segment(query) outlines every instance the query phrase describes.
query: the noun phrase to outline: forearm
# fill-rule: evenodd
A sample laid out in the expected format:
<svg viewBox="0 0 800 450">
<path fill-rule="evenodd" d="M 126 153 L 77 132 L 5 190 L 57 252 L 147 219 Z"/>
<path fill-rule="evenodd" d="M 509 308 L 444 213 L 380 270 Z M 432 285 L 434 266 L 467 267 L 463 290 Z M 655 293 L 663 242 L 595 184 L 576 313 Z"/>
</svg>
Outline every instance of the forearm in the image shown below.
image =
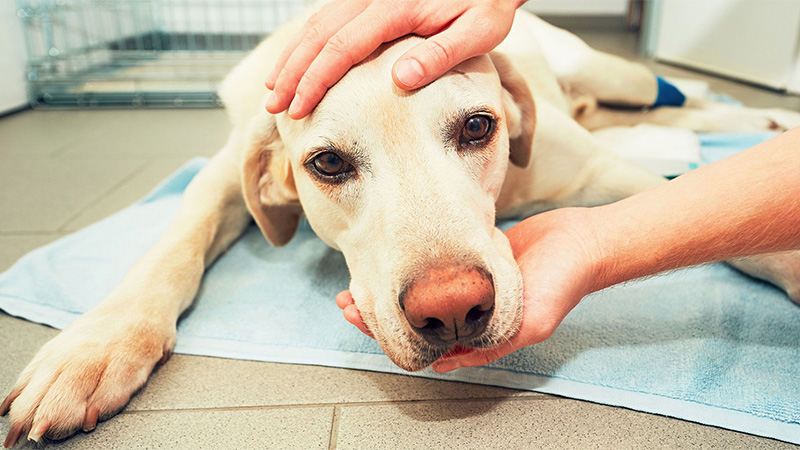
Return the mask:
<svg viewBox="0 0 800 450">
<path fill-rule="evenodd" d="M 685 266 L 755 254 L 800 248 L 800 129 L 795 129 L 734 156 L 686 174 L 656 188 L 621 201 L 592 210 L 599 273 L 593 291 L 627 280 Z"/>
</svg>

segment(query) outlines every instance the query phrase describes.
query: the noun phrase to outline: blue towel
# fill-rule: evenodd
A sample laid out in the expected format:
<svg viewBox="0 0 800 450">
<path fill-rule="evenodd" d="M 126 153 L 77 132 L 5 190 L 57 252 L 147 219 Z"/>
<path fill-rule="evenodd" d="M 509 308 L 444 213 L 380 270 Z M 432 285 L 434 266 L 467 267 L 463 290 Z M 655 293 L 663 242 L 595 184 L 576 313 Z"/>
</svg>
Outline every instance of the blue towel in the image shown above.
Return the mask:
<svg viewBox="0 0 800 450">
<path fill-rule="evenodd" d="M 606 289 L 584 300 L 548 341 L 519 351 L 485 367 L 459 370 L 442 376 L 428 370 L 415 375 L 532 390 L 670 416 L 800 444 L 800 310 L 782 291 L 718 264 L 676 271 Z M 179 323 L 176 351 L 180 353 L 292 363 L 324 365 L 396 373 L 404 373 L 387 359 L 376 343 L 345 322 L 334 302 L 334 295 L 348 286 L 348 272 L 341 254 L 325 246 L 305 223 L 286 248 L 270 248 L 256 227 L 250 227 L 241 239 L 211 267 L 204 279 L 193 310 Z M 108 294 L 143 251 L 154 244 L 179 205 L 181 193 L 207 160 L 193 159 L 141 201 L 107 219 L 28 254 L 0 277 L 0 308 L 13 315 L 61 329 Z M 729 135 L 728 144 L 738 139 Z"/>
</svg>

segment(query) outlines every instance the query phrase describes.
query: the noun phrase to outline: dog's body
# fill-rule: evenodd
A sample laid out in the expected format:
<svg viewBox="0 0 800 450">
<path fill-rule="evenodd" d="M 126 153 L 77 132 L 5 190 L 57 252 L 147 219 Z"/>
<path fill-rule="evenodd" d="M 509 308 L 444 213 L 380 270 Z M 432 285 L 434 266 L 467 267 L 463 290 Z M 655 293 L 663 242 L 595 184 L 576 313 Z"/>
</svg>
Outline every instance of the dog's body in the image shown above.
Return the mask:
<svg viewBox="0 0 800 450">
<path fill-rule="evenodd" d="M 299 23 L 291 24 L 267 39 L 228 76 L 220 91 L 234 127 L 227 144 L 188 186 L 181 208 L 160 242 L 135 264 L 118 289 L 44 346 L 25 370 L 1 410 L 10 407 L 12 426 L 7 443 L 13 444 L 22 433 L 60 438 L 114 415 L 144 383 L 157 362 L 165 361 L 174 344 L 177 318 L 193 301 L 205 268 L 238 237 L 254 218 L 271 243 L 281 245 L 292 237 L 302 212 L 323 241 L 344 252 L 352 277 L 351 290 L 364 319 L 387 354 L 401 367 L 419 371 L 456 344 L 490 347 L 516 333 L 521 313 L 521 278 L 504 235 L 494 227 L 495 215 L 520 216 L 563 206 L 608 203 L 658 185 L 664 179 L 612 156 L 586 128 L 649 122 L 704 130 L 788 128 L 800 122 L 794 112 L 735 109 L 691 99 L 689 108 L 659 108 L 647 112 L 607 110 L 601 104 L 652 105 L 658 91 L 654 77 L 645 67 L 594 51 L 576 37 L 520 12 L 510 35 L 494 54 L 466 61 L 427 88 L 408 94 L 391 85 L 390 66 L 418 38 L 407 38 L 385 46 L 333 86 L 311 117 L 299 122 L 264 112 L 262 79 Z M 796 301 L 800 295 L 800 254 L 795 252 L 744 259 L 732 264 L 785 289 Z"/>
</svg>

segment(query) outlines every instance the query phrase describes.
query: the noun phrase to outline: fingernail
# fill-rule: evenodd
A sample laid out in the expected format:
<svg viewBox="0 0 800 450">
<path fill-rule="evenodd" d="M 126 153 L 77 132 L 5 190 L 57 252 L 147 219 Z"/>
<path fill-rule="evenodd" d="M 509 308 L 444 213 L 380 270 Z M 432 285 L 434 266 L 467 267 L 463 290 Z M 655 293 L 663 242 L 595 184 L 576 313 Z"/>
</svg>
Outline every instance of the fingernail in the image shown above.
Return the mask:
<svg viewBox="0 0 800 450">
<path fill-rule="evenodd" d="M 301 102 L 300 96 L 296 94 L 293 99 L 290 105 L 288 111 L 289 116 L 293 116 L 300 110 L 302 101 Z"/>
<path fill-rule="evenodd" d="M 265 107 L 266 109 L 270 109 L 275 107 L 277 102 L 277 97 L 274 91 L 272 92 L 271 92 L 267 99 L 265 103 Z"/>
<path fill-rule="evenodd" d="M 424 74 L 422 66 L 415 59 L 407 59 L 398 62 L 395 68 L 395 74 L 397 79 L 405 86 L 411 88 L 415 87 L 422 81 Z"/>
</svg>

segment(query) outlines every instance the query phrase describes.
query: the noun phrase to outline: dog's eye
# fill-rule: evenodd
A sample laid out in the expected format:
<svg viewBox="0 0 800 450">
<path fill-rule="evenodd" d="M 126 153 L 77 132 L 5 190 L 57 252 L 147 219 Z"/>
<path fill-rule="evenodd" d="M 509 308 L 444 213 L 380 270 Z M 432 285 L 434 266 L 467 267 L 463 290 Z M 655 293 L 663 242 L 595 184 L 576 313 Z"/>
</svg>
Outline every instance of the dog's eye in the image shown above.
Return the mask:
<svg viewBox="0 0 800 450">
<path fill-rule="evenodd" d="M 313 158 L 313 165 L 317 172 L 318 172 L 322 175 L 331 177 L 342 174 L 352 170 L 352 166 L 343 159 L 338 154 L 331 152 L 323 152 Z"/>
<path fill-rule="evenodd" d="M 474 143 L 483 139 L 489 134 L 492 125 L 492 121 L 487 115 L 473 115 L 466 120 L 461 134 L 462 139 L 470 143 Z"/>
</svg>

